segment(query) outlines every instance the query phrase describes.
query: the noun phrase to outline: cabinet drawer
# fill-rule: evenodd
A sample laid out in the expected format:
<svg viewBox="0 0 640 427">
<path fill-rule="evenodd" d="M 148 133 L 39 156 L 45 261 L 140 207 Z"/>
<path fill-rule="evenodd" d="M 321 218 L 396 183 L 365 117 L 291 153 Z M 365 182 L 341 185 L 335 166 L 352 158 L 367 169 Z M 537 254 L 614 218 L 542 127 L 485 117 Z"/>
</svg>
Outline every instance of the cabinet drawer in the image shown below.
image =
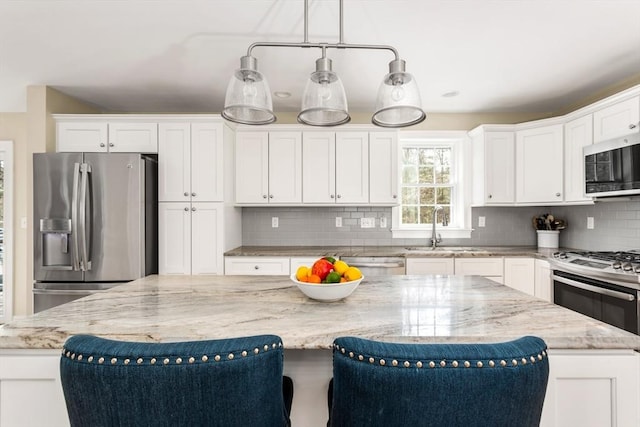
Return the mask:
<svg viewBox="0 0 640 427">
<path fill-rule="evenodd" d="M 225 275 L 289 275 L 289 257 L 241 257 L 225 257 Z"/>
<path fill-rule="evenodd" d="M 406 258 L 406 274 L 410 275 L 413 274 L 431 274 L 446 275 L 454 273 L 454 258 Z"/>
<path fill-rule="evenodd" d="M 495 276 L 502 277 L 503 273 L 503 258 L 455 258 L 455 274 L 459 276 L 473 275 L 488 276 Z"/>
<path fill-rule="evenodd" d="M 109 123 L 109 152 L 116 152 L 153 153 L 158 153 L 158 127 L 157 123 L 146 123 L 142 122 L 128 123 L 129 122 L 119 123 Z"/>
</svg>

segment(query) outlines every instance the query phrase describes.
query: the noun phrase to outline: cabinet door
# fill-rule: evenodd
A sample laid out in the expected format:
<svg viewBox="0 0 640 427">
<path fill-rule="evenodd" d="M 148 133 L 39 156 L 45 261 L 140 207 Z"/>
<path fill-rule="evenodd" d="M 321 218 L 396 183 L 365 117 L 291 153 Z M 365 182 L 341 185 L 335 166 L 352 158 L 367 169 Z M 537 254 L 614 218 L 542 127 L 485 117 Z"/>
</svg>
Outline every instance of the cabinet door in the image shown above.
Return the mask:
<svg viewBox="0 0 640 427">
<path fill-rule="evenodd" d="M 406 258 L 406 274 L 410 275 L 413 274 L 418 274 L 422 275 L 426 274 L 449 275 L 454 274 L 454 258 L 441 258 Z"/>
<path fill-rule="evenodd" d="M 516 137 L 516 201 L 520 203 L 562 202 L 563 176 L 563 125 L 552 125 L 533 129 L 518 131 Z"/>
<path fill-rule="evenodd" d="M 268 132 L 238 132 L 236 138 L 236 166 L 235 170 L 236 196 L 236 203 L 243 204 L 268 203 Z"/>
<path fill-rule="evenodd" d="M 160 202 L 190 202 L 190 190 L 191 172 L 190 168 L 191 158 L 190 142 L 191 136 L 191 131 L 189 123 L 160 123 L 159 128 L 158 151 L 158 198 Z"/>
<path fill-rule="evenodd" d="M 222 212 L 221 203 L 192 203 L 191 212 L 191 274 L 197 275 L 202 274 L 224 274 L 222 240 Z"/>
<path fill-rule="evenodd" d="M 398 157 L 397 132 L 371 132 L 369 135 L 369 202 L 373 204 L 398 204 L 399 200 L 398 196 L 399 192 L 398 181 Z"/>
<path fill-rule="evenodd" d="M 269 172 L 269 203 L 302 203 L 302 134 L 299 132 L 271 132 L 269 135 L 269 164 L 268 168 Z"/>
<path fill-rule="evenodd" d="M 335 153 L 335 172 L 336 194 L 336 202 L 341 204 L 358 203 L 369 203 L 369 137 L 368 132 L 336 132 Z"/>
<path fill-rule="evenodd" d="M 515 203 L 515 136 L 513 132 L 486 132 L 484 144 L 485 176 L 485 197 L 484 202 L 487 204 L 494 204 Z"/>
<path fill-rule="evenodd" d="M 504 258 L 504 284 L 510 287 L 533 296 L 535 292 L 535 263 L 533 258 L 523 258 L 519 257 L 517 258 Z"/>
<path fill-rule="evenodd" d="M 590 201 L 592 199 L 585 196 L 585 180 L 584 171 L 585 167 L 584 160 L 583 147 L 593 144 L 593 115 L 588 115 L 572 121 L 565 124 L 564 132 L 564 200 L 570 202 Z"/>
<path fill-rule="evenodd" d="M 640 124 L 640 95 L 603 109 L 594 113 L 594 142 L 598 142 L 639 132 Z"/>
<path fill-rule="evenodd" d="M 534 295 L 549 302 L 553 302 L 552 293 L 552 285 L 550 264 L 548 261 L 536 259 L 535 262 L 535 276 Z"/>
<path fill-rule="evenodd" d="M 192 201 L 203 202 L 208 202 L 223 201 L 223 152 L 222 123 L 191 123 L 191 195 Z"/>
<path fill-rule="evenodd" d="M 470 258 L 455 258 L 455 275 L 460 276 L 475 275 L 497 277 L 503 277 L 503 258 L 478 258 L 472 257 Z"/>
<path fill-rule="evenodd" d="M 190 205 L 187 203 L 170 203 L 164 202 L 158 204 L 158 219 L 159 231 L 158 235 L 159 263 L 159 274 L 178 274 L 187 275 L 191 274 L 191 218 Z"/>
<path fill-rule="evenodd" d="M 56 133 L 57 152 L 108 152 L 108 127 L 106 122 L 88 122 L 80 121 L 78 122 L 61 122 L 57 124 Z"/>
<path fill-rule="evenodd" d="M 111 122 L 108 129 L 109 151 L 114 152 L 151 153 L 158 153 L 158 123 L 147 123 Z"/>
<path fill-rule="evenodd" d="M 335 162 L 336 152 L 335 132 L 304 132 L 303 137 L 303 203 L 335 203 L 336 197 L 336 166 Z"/>
</svg>

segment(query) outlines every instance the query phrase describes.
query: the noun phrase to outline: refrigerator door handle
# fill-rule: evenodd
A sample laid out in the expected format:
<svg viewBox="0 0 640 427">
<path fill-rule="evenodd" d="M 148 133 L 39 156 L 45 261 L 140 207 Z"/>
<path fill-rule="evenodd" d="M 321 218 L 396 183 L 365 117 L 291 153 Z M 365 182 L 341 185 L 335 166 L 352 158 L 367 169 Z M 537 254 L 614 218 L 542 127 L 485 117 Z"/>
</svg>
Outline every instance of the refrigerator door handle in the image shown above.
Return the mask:
<svg viewBox="0 0 640 427">
<path fill-rule="evenodd" d="M 72 201 L 71 211 L 72 233 L 72 270 L 76 271 L 80 270 L 78 233 L 79 235 L 78 220 L 78 184 L 80 172 L 80 163 L 74 163 L 73 178 Z"/>
<path fill-rule="evenodd" d="M 88 181 L 89 173 L 91 172 L 91 168 L 88 163 L 84 163 L 80 166 L 81 176 L 81 187 L 79 209 L 80 213 L 79 218 L 80 228 L 79 236 L 81 248 L 81 259 L 80 264 L 82 271 L 87 271 L 91 270 L 91 261 L 89 258 L 88 244 L 89 236 L 87 232 L 87 216 L 91 217 L 91 212 L 87 213 L 87 207 Z"/>
</svg>

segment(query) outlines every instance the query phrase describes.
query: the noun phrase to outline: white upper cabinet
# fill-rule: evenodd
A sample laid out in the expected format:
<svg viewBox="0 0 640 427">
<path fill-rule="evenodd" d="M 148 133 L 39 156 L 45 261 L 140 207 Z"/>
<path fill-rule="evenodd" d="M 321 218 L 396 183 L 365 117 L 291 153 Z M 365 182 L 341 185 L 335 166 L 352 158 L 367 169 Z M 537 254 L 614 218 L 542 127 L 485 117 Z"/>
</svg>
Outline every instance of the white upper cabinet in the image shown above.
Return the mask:
<svg viewBox="0 0 640 427">
<path fill-rule="evenodd" d="M 397 132 L 371 132 L 369 135 L 369 202 L 372 204 L 388 204 L 397 205 L 399 201 L 398 170 L 398 136 Z"/>
<path fill-rule="evenodd" d="M 516 132 L 516 203 L 558 203 L 563 201 L 563 124 L 557 124 L 522 130 Z"/>
<path fill-rule="evenodd" d="M 474 205 L 511 204 L 515 203 L 515 133 L 511 131 L 487 131 L 480 129 L 472 134 L 473 178 L 473 201 Z"/>
<path fill-rule="evenodd" d="M 369 200 L 369 132 L 304 132 L 303 137 L 303 203 L 367 204 Z"/>
<path fill-rule="evenodd" d="M 196 201 L 223 201 L 223 152 L 222 123 L 195 122 L 197 123 L 159 123 L 159 163 L 158 167 L 159 183 L 158 194 L 160 202 L 169 201 L 185 202 Z"/>
<path fill-rule="evenodd" d="M 585 195 L 584 157 L 583 148 L 593 143 L 593 115 L 590 114 L 566 123 L 564 127 L 564 202 L 587 202 L 593 200 Z"/>
<path fill-rule="evenodd" d="M 593 117 L 593 138 L 595 143 L 610 139 L 625 136 L 634 133 L 638 133 L 640 128 L 640 95 L 634 97 L 594 112 Z"/>
<path fill-rule="evenodd" d="M 302 140 L 301 133 L 296 131 L 266 132 L 245 131 L 236 133 L 236 204 L 256 204 L 279 203 L 294 204 L 302 202 Z"/>
<path fill-rule="evenodd" d="M 57 119 L 56 134 L 57 152 L 121 152 L 144 153 L 158 153 L 158 123 L 133 120 L 129 121 L 118 121 L 96 120 L 95 115 L 82 118 Z"/>
</svg>

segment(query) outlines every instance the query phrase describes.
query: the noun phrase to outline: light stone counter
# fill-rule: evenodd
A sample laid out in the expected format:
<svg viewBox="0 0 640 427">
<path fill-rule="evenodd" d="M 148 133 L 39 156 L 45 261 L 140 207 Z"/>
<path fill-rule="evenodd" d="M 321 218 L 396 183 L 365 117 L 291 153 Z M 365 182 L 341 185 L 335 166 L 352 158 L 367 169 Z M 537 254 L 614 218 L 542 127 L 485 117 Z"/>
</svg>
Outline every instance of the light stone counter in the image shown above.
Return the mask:
<svg viewBox="0 0 640 427">
<path fill-rule="evenodd" d="M 354 335 L 375 339 L 403 342 L 441 342 L 500 341 L 527 335 L 541 336 L 551 348 L 570 349 L 634 349 L 640 352 L 640 337 L 477 276 L 403 276 L 367 277 L 350 297 L 339 302 L 325 303 L 307 299 L 288 278 L 277 276 L 152 276 L 36 314 L 0 327 L 0 348 L 43 349 L 59 349 L 68 336 L 82 333 L 95 334 L 116 339 L 164 342 L 205 339 L 271 333 L 280 335 L 287 349 L 329 349 L 335 336 Z"/>
</svg>

